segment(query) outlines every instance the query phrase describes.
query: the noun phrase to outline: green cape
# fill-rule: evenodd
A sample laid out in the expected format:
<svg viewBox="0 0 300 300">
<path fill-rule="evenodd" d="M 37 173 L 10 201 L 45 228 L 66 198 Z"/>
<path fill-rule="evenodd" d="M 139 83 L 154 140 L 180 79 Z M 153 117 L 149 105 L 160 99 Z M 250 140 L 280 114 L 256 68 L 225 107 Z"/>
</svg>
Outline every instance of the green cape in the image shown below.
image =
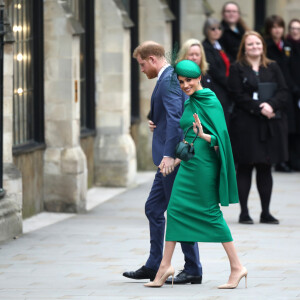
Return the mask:
<svg viewBox="0 0 300 300">
<path fill-rule="evenodd" d="M 198 114 L 201 124 L 213 135 L 217 138 L 219 148 L 220 160 L 219 196 L 221 205 L 223 206 L 227 206 L 231 203 L 237 203 L 239 202 L 235 168 L 230 140 L 226 124 L 223 110 L 221 105 L 214 92 L 207 88 L 195 92 L 185 103 L 186 106 L 190 102 L 194 108 L 194 111 Z"/>
</svg>

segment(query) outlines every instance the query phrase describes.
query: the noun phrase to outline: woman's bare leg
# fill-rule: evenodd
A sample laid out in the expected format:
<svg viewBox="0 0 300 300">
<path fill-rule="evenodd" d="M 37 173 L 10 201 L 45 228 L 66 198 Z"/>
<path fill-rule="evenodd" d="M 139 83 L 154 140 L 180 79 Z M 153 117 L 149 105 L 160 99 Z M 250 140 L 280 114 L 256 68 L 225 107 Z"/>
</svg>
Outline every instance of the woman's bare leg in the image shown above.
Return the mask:
<svg viewBox="0 0 300 300">
<path fill-rule="evenodd" d="M 166 241 L 165 246 L 163 257 L 158 271 L 154 280 L 155 281 L 159 280 L 165 273 L 169 267 L 170 267 L 172 258 L 176 244 L 176 242 L 170 241 Z"/>
<path fill-rule="evenodd" d="M 233 242 L 225 242 L 227 243 L 222 243 L 228 257 L 230 263 L 231 273 L 229 278 L 228 283 L 234 283 L 239 279 L 242 269 L 243 271 L 243 266 L 240 261 L 236 250 Z"/>
</svg>

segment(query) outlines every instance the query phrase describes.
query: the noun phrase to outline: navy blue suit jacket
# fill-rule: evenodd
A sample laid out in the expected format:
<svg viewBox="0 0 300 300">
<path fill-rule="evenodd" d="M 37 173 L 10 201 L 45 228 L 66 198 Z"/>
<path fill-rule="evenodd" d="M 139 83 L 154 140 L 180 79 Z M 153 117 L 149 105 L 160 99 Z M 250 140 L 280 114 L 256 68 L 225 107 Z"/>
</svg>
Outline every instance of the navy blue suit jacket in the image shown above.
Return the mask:
<svg viewBox="0 0 300 300">
<path fill-rule="evenodd" d="M 183 112 L 184 104 L 186 98 L 180 87 L 177 79 L 177 75 L 173 72 L 173 68 L 169 65 L 162 73 L 156 85 L 151 98 L 151 107 L 150 118 L 156 126 L 153 133 L 152 150 L 152 156 L 154 164 L 158 166 L 165 155 L 166 156 L 175 157 L 175 147 L 182 137 L 182 131 L 179 125 L 179 122 Z"/>
</svg>

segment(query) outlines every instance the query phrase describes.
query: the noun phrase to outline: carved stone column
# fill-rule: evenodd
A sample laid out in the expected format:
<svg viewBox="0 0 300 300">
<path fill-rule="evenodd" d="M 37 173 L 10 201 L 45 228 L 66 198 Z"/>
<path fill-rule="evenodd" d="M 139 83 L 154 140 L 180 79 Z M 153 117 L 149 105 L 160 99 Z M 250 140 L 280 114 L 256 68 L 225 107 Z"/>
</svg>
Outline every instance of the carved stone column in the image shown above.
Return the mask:
<svg viewBox="0 0 300 300">
<path fill-rule="evenodd" d="M 79 142 L 80 130 L 80 101 L 79 78 L 79 54 L 80 56 L 79 34 L 83 32 L 83 28 L 73 17 L 65 1 L 49 0 L 44 0 L 44 40 L 45 74 L 45 138 L 47 147 L 44 157 L 44 197 L 45 209 L 49 211 L 80 212 L 85 211 L 87 184 L 87 165 L 86 158 Z"/>
<path fill-rule="evenodd" d="M 129 132 L 130 126 L 130 36 L 129 28 L 132 24 L 126 13 L 122 8 L 122 1 L 115 1 L 95 0 L 96 21 L 95 28 L 95 42 L 96 48 L 95 52 L 96 68 L 96 99 L 97 103 L 96 112 L 96 121 L 97 133 L 95 145 L 95 184 L 99 186 L 128 186 L 134 182 L 136 174 L 136 154 L 134 142 Z"/>
</svg>

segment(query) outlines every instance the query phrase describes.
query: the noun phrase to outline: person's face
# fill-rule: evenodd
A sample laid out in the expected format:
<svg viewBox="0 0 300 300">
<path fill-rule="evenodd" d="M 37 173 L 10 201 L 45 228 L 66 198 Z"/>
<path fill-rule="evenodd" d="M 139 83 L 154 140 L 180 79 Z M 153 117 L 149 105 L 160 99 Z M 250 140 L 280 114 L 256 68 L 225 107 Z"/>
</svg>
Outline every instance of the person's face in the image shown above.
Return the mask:
<svg viewBox="0 0 300 300">
<path fill-rule="evenodd" d="M 223 18 L 225 22 L 231 25 L 237 24 L 237 21 L 238 23 L 240 17 L 239 8 L 234 4 L 227 4 L 224 10 L 223 14 Z"/>
<path fill-rule="evenodd" d="M 274 25 L 271 29 L 271 32 L 270 33 L 272 38 L 276 40 L 278 40 L 282 39 L 284 31 L 284 28 L 279 26 L 280 25 L 275 24 Z"/>
<path fill-rule="evenodd" d="M 296 21 L 295 21 L 290 24 L 289 33 L 292 39 L 295 40 L 300 40 L 300 23 Z"/>
<path fill-rule="evenodd" d="M 245 40 L 245 51 L 247 56 L 255 58 L 261 56 L 263 52 L 263 46 L 262 42 L 257 36 L 253 35 L 249 35 Z"/>
<path fill-rule="evenodd" d="M 139 54 L 137 57 L 138 64 L 140 65 L 141 72 L 145 73 L 148 78 L 148 79 L 152 79 L 156 77 L 157 77 L 158 73 L 155 67 L 154 60 L 155 62 L 155 58 L 151 56 L 150 55 L 147 59 L 143 60 Z"/>
<path fill-rule="evenodd" d="M 200 66 L 201 60 L 202 56 L 201 58 L 201 54 L 200 47 L 198 45 L 194 45 L 193 47 L 192 45 L 188 51 L 186 59 L 193 61 Z"/>
<path fill-rule="evenodd" d="M 221 29 L 220 24 L 213 24 L 215 25 L 211 25 L 210 29 L 209 27 L 207 32 L 208 38 L 209 40 L 216 41 L 220 39 L 222 33 Z"/>
<path fill-rule="evenodd" d="M 178 76 L 179 83 L 181 88 L 183 92 L 189 96 L 195 93 L 201 86 L 199 83 L 201 78 L 201 76 L 198 78 L 191 78 L 180 76 Z"/>
</svg>

